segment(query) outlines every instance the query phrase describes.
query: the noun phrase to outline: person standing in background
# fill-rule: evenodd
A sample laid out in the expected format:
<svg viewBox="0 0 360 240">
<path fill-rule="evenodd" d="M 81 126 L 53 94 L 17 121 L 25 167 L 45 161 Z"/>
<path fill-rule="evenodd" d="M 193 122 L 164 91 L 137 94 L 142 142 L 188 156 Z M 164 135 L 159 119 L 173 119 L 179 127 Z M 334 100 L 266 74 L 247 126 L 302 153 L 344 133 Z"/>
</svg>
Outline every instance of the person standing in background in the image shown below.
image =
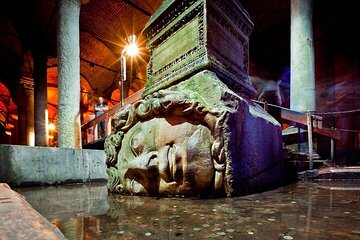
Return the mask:
<svg viewBox="0 0 360 240">
<path fill-rule="evenodd" d="M 98 102 L 99 103 L 95 104 L 95 117 L 97 117 L 104 113 L 104 112 L 108 110 L 108 107 L 106 103 L 105 105 L 103 98 L 101 97 L 99 97 Z M 104 120 L 100 122 L 99 121 L 98 128 L 98 138 L 101 139 L 105 137 L 105 120 Z"/>
</svg>

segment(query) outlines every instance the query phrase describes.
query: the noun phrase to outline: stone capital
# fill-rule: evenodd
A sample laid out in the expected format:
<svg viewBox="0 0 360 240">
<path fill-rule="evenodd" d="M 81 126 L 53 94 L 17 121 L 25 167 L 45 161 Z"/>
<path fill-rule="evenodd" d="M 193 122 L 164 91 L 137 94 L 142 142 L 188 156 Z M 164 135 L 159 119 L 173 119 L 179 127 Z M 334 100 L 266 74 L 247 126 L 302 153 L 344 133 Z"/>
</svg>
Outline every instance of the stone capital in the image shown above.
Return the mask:
<svg viewBox="0 0 360 240">
<path fill-rule="evenodd" d="M 20 83 L 21 87 L 25 90 L 25 92 L 27 95 L 34 94 L 34 79 L 27 77 L 24 76 L 20 77 Z"/>
</svg>

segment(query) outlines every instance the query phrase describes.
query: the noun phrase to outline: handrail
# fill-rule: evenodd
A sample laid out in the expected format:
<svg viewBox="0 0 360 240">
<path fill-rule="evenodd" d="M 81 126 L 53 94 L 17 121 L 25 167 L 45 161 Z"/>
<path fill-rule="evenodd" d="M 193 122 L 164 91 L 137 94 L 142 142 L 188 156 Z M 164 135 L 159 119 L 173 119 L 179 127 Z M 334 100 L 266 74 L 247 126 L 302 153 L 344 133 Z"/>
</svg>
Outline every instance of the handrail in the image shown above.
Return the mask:
<svg viewBox="0 0 360 240">
<path fill-rule="evenodd" d="M 331 150 L 331 160 L 334 160 L 334 156 L 335 152 L 334 148 L 335 145 L 334 140 L 340 140 L 340 131 L 337 129 L 329 129 L 323 127 L 323 117 L 318 115 L 310 111 L 306 113 L 299 112 L 282 107 L 264 102 L 253 100 L 255 103 L 262 104 L 265 111 L 271 110 L 278 111 L 280 110 L 280 117 L 283 122 L 286 122 L 293 126 L 299 127 L 300 128 L 307 129 L 308 136 L 309 154 L 309 169 L 312 170 L 313 168 L 313 132 L 317 133 L 324 136 L 330 137 L 331 141 L 330 152 Z"/>
<path fill-rule="evenodd" d="M 102 140 L 98 135 L 98 124 L 103 121 L 105 121 L 105 136 L 106 136 L 110 135 L 111 131 L 111 121 L 116 112 L 130 104 L 131 104 L 140 100 L 144 89 L 141 89 L 135 93 L 124 100 L 124 103 L 122 107 L 120 103 L 119 103 L 115 105 L 110 109 L 102 114 L 98 116 L 86 123 L 81 126 L 82 140 L 82 144 L 83 146 L 97 141 L 101 141 Z"/>
<path fill-rule="evenodd" d="M 288 123 L 293 126 L 299 127 L 305 129 L 307 129 L 308 123 L 307 113 L 299 112 L 283 107 L 255 100 L 253 100 L 253 102 L 264 105 L 264 109 L 271 110 L 280 110 L 280 114 L 281 120 L 282 120 Z M 324 128 L 322 123 L 323 119 L 323 117 L 315 114 L 311 112 L 308 112 L 311 114 L 311 118 L 314 132 L 319 134 L 325 136 L 336 139 L 336 140 L 340 140 L 340 131 L 336 129 L 330 129 Z"/>
</svg>

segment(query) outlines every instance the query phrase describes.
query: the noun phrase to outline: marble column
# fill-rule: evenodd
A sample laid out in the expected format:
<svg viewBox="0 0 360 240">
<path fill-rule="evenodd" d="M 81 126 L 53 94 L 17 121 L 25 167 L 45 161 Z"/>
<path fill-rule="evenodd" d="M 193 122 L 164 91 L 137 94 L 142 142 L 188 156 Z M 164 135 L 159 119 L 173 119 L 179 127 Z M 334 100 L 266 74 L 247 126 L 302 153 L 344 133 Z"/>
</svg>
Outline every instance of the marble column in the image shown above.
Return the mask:
<svg viewBox="0 0 360 240">
<path fill-rule="evenodd" d="M 46 54 L 39 52 L 33 52 L 34 60 L 34 92 L 35 114 L 35 146 L 47 146 L 48 140 L 48 133 L 47 129 L 48 123 L 47 100 L 47 58 Z"/>
<path fill-rule="evenodd" d="M 81 1 L 79 0 L 59 0 L 59 16 L 57 30 L 58 52 L 58 90 L 59 94 L 58 109 L 58 146 L 64 148 L 81 148 L 80 102 L 80 70 L 79 21 Z"/>
<path fill-rule="evenodd" d="M 21 77 L 20 82 L 20 84 L 25 93 L 25 97 L 23 101 L 24 104 L 19 104 L 19 106 L 21 106 L 19 110 L 20 111 L 19 116 L 20 140 L 20 144 L 24 144 L 30 146 L 35 146 L 35 142 L 34 121 L 34 81 L 30 78 L 25 77 Z"/>
<path fill-rule="evenodd" d="M 290 108 L 293 110 L 302 112 L 309 111 L 313 111 L 316 109 L 315 104 L 316 104 L 315 97 L 315 74 L 314 51 L 313 35 L 312 16 L 313 7 L 312 6 L 312 0 L 291 0 L 291 76 L 290 99 Z"/>
</svg>

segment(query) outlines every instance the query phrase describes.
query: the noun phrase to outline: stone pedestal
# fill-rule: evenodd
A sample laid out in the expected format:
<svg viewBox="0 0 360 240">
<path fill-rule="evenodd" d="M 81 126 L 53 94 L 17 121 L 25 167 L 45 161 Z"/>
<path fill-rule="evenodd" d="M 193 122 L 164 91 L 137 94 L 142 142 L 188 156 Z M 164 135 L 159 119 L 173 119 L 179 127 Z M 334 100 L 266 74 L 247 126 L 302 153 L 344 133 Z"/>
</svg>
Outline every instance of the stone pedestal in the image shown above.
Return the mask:
<svg viewBox="0 0 360 240">
<path fill-rule="evenodd" d="M 149 50 L 151 55 L 147 71 L 147 86 L 144 92 L 144 96 L 178 82 L 204 69 L 208 69 L 216 73 L 223 82 L 231 89 L 237 93 L 251 95 L 255 92 L 248 78 L 249 36 L 253 28 L 253 24 L 250 19 L 248 14 L 238 0 L 230 0 L 226 1 L 214 0 L 199 0 L 171 1 L 164 1 L 164 2 L 158 10 L 151 18 L 144 30 L 144 34 L 147 40 Z"/>
<path fill-rule="evenodd" d="M 79 39 L 79 23 L 80 7 L 81 5 L 80 0 L 60 0 L 59 5 L 58 34 L 57 33 L 58 47 L 58 58 L 59 62 L 58 69 L 58 89 L 59 93 L 58 110 L 58 145 L 62 148 L 81 148 L 81 134 L 80 111 L 80 60 L 79 56 L 80 52 Z"/>
<path fill-rule="evenodd" d="M 151 18 L 144 31 L 151 55 L 148 67 L 147 83 L 142 100 L 116 113 L 112 121 L 112 133 L 105 141 L 109 179 L 108 187 L 111 192 L 156 196 L 236 196 L 280 185 L 282 180 L 282 141 L 280 124 L 261 108 L 250 101 L 249 97 L 254 92 L 248 77 L 248 38 L 253 26 L 248 15 L 237 0 L 220 1 L 216 0 L 188 0 L 182 1 L 166 0 Z"/>
</svg>

